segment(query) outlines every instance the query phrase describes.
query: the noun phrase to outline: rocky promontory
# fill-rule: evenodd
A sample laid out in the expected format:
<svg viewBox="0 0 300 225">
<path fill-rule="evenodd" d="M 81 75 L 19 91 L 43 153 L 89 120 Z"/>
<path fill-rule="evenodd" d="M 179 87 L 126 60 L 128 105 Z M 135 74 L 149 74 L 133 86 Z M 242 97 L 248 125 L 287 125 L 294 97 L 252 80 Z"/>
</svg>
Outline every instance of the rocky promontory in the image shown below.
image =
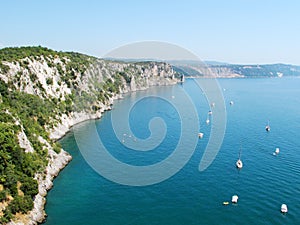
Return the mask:
<svg viewBox="0 0 300 225">
<path fill-rule="evenodd" d="M 169 85 L 177 83 L 176 73 L 170 64 L 162 62 L 122 62 L 99 59 L 74 52 L 57 52 L 43 47 L 22 47 L 0 49 L 0 117 L 1 121 L 0 128 L 3 138 L 0 138 L 0 144 L 2 152 L 0 160 L 1 183 L 0 196 L 0 223 L 5 224 L 37 224 L 43 222 L 46 216 L 44 209 L 47 192 L 53 185 L 52 181 L 67 164 L 71 160 L 71 156 L 61 148 L 57 140 L 64 136 L 74 125 L 86 120 L 100 118 L 104 111 L 109 110 L 115 99 L 119 98 L 125 93 L 132 91 L 143 90 L 155 85 Z"/>
</svg>

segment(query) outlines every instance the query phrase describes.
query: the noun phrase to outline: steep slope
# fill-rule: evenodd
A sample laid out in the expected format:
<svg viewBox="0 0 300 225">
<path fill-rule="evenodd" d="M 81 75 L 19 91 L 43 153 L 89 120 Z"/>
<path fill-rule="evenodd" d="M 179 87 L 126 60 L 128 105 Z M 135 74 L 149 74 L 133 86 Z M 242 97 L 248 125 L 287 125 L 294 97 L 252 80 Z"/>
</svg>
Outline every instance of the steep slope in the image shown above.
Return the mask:
<svg viewBox="0 0 300 225">
<path fill-rule="evenodd" d="M 149 62 L 129 63 L 103 60 L 77 53 L 57 52 L 43 47 L 23 47 L 19 48 L 8 48 L 0 50 L 0 163 L 0 223 L 8 223 L 12 219 L 22 224 L 35 224 L 44 220 L 45 216 L 43 209 L 45 202 L 45 196 L 52 185 L 52 180 L 67 163 L 71 160 L 71 156 L 63 150 L 55 140 L 60 138 L 76 123 L 89 119 L 99 118 L 102 112 L 109 109 L 114 99 L 119 97 L 124 93 L 131 91 L 142 90 L 154 85 L 168 85 L 177 83 L 176 74 L 170 65 L 162 62 Z"/>
</svg>

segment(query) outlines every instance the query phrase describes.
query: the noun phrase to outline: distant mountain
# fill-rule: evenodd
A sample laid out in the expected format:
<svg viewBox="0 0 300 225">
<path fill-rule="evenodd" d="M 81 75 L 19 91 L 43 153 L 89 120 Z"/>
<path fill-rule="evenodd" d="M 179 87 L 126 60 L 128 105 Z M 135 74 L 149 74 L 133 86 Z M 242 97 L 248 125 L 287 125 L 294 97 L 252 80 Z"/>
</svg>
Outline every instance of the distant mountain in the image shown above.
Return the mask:
<svg viewBox="0 0 300 225">
<path fill-rule="evenodd" d="M 215 65 L 213 66 L 218 65 L 229 65 L 229 63 L 222 62 L 216 61 L 204 61 L 205 64 L 210 65 Z"/>
<path fill-rule="evenodd" d="M 237 77 L 271 77 L 294 76 L 300 76 L 300 66 L 280 63 L 276 64 L 259 64 L 255 65 L 231 64 L 223 62 L 215 61 L 181 60 L 167 60 L 167 63 L 171 64 L 173 68 L 177 73 L 182 74 L 186 76 L 196 76 L 207 77 L 211 76 L 218 77 L 230 78 Z M 150 61 L 162 62 L 162 60 L 152 59 L 113 59 L 109 59 L 113 61 L 136 62 L 152 62 Z"/>
<path fill-rule="evenodd" d="M 217 76 L 224 77 L 228 76 L 253 77 L 272 77 L 293 76 L 300 76 L 300 66 L 291 65 L 285 64 L 277 64 L 255 65 L 235 65 L 230 64 L 226 65 L 210 65 L 211 71 Z"/>
<path fill-rule="evenodd" d="M 179 61 L 175 64 L 172 64 L 175 71 L 182 73 L 186 76 L 198 76 L 207 77 L 211 76 L 218 77 L 230 78 L 235 77 L 271 77 L 294 76 L 300 76 L 300 66 L 285 64 L 275 64 L 253 65 L 245 65 L 229 64 L 220 62 L 210 61 L 205 61 L 205 63 L 193 61 L 194 62 L 184 61 Z"/>
</svg>

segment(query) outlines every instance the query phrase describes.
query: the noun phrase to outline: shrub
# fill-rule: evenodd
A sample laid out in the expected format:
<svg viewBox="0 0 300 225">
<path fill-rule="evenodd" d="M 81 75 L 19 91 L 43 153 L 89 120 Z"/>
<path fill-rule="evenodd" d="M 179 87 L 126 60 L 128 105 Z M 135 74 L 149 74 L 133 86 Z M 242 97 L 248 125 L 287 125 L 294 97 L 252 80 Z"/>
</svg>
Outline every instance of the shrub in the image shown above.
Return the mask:
<svg viewBox="0 0 300 225">
<path fill-rule="evenodd" d="M 25 197 L 19 196 L 15 196 L 15 197 L 11 203 L 10 203 L 8 207 L 12 214 L 16 214 L 18 212 L 25 213 L 32 209 L 33 207 L 33 202 L 31 197 L 27 195 L 23 196 Z"/>
<path fill-rule="evenodd" d="M 48 85 L 52 85 L 53 83 L 53 78 L 50 78 L 50 77 L 46 79 L 47 86 Z"/>
</svg>

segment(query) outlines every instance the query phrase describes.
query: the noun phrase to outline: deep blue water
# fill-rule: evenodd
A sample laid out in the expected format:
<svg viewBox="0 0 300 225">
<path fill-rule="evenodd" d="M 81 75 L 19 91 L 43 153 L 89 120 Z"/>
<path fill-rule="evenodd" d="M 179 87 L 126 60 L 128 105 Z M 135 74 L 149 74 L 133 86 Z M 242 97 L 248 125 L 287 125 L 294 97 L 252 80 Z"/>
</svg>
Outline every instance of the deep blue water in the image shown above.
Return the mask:
<svg viewBox="0 0 300 225">
<path fill-rule="evenodd" d="M 54 186 L 47 196 L 46 212 L 48 215 L 46 225 L 86 224 L 206 224 L 300 224 L 300 178 L 300 78 L 269 78 L 267 79 L 220 79 L 219 83 L 224 96 L 227 114 L 227 127 L 224 140 L 218 155 L 210 166 L 204 172 L 199 172 L 198 166 L 209 138 L 211 125 L 205 125 L 209 105 L 202 93 L 192 80 L 187 80 L 183 86 L 167 87 L 154 87 L 147 91 L 132 94 L 116 102 L 112 110 L 123 110 L 122 106 L 134 101 L 137 97 L 158 93 L 167 97 L 173 96 L 177 99 L 176 93 L 181 88 L 191 95 L 198 114 L 201 130 L 204 134 L 204 138 L 199 140 L 195 151 L 188 163 L 177 173 L 169 179 L 153 185 L 137 187 L 118 184 L 106 179 L 97 173 L 87 164 L 77 146 L 73 131 L 60 140 L 63 146 L 74 158 L 54 181 Z M 160 145 L 152 151 L 144 152 L 135 151 L 123 146 L 123 142 L 115 137 L 110 121 L 112 112 L 106 112 L 100 120 L 87 122 L 75 127 L 78 132 L 82 132 L 82 138 L 89 138 L 90 134 L 86 133 L 88 127 L 95 122 L 102 141 L 113 156 L 123 162 L 138 166 L 143 166 L 156 163 L 171 155 L 180 137 L 180 116 L 171 104 L 158 98 L 149 98 L 132 108 L 129 120 L 133 134 L 138 138 L 147 138 L 150 134 L 147 125 L 151 117 L 159 116 L 163 119 L 167 127 L 166 137 Z M 241 145 L 244 167 L 239 171 L 234 167 Z M 229 201 L 234 193 L 240 197 L 237 205 L 222 206 L 222 201 Z M 290 210 L 286 215 L 280 214 L 280 205 L 285 202 Z M 270 121 L 271 131 L 266 133 L 265 127 L 268 120 Z M 281 149 L 277 157 L 272 154 L 277 146 Z M 92 141 L 85 147 L 92 148 L 95 143 Z M 229 105 L 230 100 L 234 101 L 234 105 Z M 130 137 L 126 136 L 124 142 Z"/>
</svg>

